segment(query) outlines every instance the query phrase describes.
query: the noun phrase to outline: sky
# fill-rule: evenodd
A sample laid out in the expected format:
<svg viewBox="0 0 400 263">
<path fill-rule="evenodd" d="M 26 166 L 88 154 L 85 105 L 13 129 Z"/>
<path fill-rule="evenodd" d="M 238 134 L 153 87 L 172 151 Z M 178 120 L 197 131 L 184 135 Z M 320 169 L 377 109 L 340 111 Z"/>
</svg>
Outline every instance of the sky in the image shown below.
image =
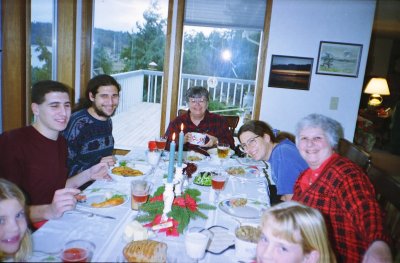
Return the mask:
<svg viewBox="0 0 400 263">
<path fill-rule="evenodd" d="M 116 31 L 126 31 L 130 32 L 136 29 L 136 20 L 143 22 L 143 12 L 150 7 L 152 2 L 156 1 L 160 7 L 160 11 L 166 19 L 168 6 L 168 0 L 94 0 L 94 7 L 95 15 L 94 22 L 95 28 L 98 28 Z M 31 20 L 37 22 L 52 22 L 52 6 L 53 0 L 32 0 L 32 7 Z"/>
</svg>

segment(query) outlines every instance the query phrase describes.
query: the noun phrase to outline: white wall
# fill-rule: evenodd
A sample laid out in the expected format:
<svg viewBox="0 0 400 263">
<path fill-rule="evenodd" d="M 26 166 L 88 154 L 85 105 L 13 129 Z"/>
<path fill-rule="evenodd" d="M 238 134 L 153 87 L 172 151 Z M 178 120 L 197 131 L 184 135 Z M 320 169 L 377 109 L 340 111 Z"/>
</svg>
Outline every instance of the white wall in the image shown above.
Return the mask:
<svg viewBox="0 0 400 263">
<path fill-rule="evenodd" d="M 267 56 L 265 78 L 262 97 L 262 103 L 260 111 L 260 119 L 265 121 L 275 128 L 287 131 L 294 132 L 295 126 L 298 120 L 307 115 L 314 112 L 324 114 L 337 120 L 342 124 L 346 138 L 352 141 L 354 134 L 355 127 L 368 53 L 376 0 L 274 0 L 273 5 Z M 320 41 L 327 41 L 363 44 L 362 56 L 359 71 L 358 78 L 315 74 Z M 308 91 L 277 88 L 268 87 L 269 74 L 272 54 L 277 55 L 308 57 L 314 58 L 310 87 Z M 339 97 L 337 110 L 329 110 L 331 97 Z"/>
</svg>

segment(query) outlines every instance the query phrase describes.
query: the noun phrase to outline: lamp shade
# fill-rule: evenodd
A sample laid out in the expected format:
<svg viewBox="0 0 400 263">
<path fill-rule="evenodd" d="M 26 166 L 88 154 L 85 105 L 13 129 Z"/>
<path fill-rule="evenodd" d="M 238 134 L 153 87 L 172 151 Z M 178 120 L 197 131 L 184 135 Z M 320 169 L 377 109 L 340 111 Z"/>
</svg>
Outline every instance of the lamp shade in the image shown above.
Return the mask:
<svg viewBox="0 0 400 263">
<path fill-rule="evenodd" d="M 364 93 L 371 94 L 386 95 L 390 95 L 389 87 L 385 78 L 372 78 L 368 83 L 364 91 Z"/>
</svg>

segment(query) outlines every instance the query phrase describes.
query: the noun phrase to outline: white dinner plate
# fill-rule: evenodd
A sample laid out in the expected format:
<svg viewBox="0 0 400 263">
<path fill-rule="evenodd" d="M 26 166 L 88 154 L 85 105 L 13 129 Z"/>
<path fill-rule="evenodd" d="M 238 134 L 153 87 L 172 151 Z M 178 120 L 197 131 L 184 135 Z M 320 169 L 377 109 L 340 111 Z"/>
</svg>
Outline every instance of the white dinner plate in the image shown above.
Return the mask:
<svg viewBox="0 0 400 263">
<path fill-rule="evenodd" d="M 232 216 L 247 219 L 258 219 L 262 216 L 263 211 L 269 207 L 267 203 L 264 203 L 254 199 L 245 198 L 241 197 L 233 197 L 228 199 L 221 201 L 218 206 L 222 211 Z M 239 200 L 246 200 L 245 204 L 240 204 Z"/>
<path fill-rule="evenodd" d="M 109 188 L 93 188 L 91 189 L 84 190 L 82 194 L 86 196 L 86 201 L 77 203 L 81 206 L 91 208 L 98 208 L 91 205 L 94 203 L 99 203 L 105 201 L 115 195 L 119 195 L 123 197 L 124 199 L 123 203 L 116 205 L 105 207 L 102 208 L 106 208 L 113 207 L 122 205 L 126 203 L 129 198 L 126 194 L 116 190 Z"/>
<path fill-rule="evenodd" d="M 231 166 L 225 169 L 225 171 L 232 177 L 237 177 L 241 179 L 256 179 L 260 178 L 260 170 L 255 166 Z"/>
<path fill-rule="evenodd" d="M 119 175 L 112 173 L 112 169 L 115 167 L 118 167 L 119 165 L 112 167 L 109 170 L 109 174 L 112 178 L 113 180 L 118 181 L 130 181 L 136 179 L 143 179 L 144 176 L 148 175 L 151 171 L 151 165 L 140 163 L 129 163 L 129 167 L 130 167 L 133 169 L 140 170 L 143 174 L 144 175 L 132 176 L 127 176 Z"/>
<path fill-rule="evenodd" d="M 207 156 L 204 155 L 200 153 L 194 151 L 190 151 L 186 153 L 185 157 L 185 161 L 188 162 L 194 162 L 194 163 L 202 161 L 207 159 Z"/>
</svg>

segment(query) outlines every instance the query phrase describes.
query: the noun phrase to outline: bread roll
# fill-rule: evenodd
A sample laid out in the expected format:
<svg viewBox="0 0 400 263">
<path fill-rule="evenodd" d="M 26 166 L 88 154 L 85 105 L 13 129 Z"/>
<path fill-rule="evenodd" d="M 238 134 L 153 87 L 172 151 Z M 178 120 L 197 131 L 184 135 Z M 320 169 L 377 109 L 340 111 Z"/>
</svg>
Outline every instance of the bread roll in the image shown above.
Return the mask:
<svg viewBox="0 0 400 263">
<path fill-rule="evenodd" d="M 153 263 L 154 262 L 166 262 L 167 254 L 167 246 L 165 243 L 152 240 L 141 240 L 139 241 L 133 241 L 129 243 L 124 247 L 123 252 L 125 259 L 129 262 L 149 262 Z"/>
</svg>

